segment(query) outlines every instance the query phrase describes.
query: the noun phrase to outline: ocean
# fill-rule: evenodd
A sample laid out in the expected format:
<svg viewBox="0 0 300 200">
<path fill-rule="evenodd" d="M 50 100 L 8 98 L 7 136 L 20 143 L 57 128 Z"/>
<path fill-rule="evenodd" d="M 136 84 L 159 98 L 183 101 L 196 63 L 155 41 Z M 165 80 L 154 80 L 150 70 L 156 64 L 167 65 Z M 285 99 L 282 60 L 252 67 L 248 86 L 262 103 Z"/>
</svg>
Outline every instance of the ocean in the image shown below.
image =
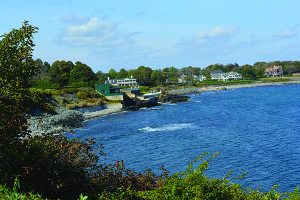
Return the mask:
<svg viewBox="0 0 300 200">
<path fill-rule="evenodd" d="M 82 139 L 92 137 L 100 140 L 97 144 L 103 144 L 106 156 L 101 158 L 101 162 L 113 164 L 118 160 L 124 160 L 125 167 L 142 173 L 146 168 L 150 168 L 154 173 L 159 174 L 159 169 L 162 165 L 172 173 L 185 171 L 191 160 L 205 152 L 212 154 L 219 151 L 220 155 L 211 161 L 206 172 L 209 177 L 223 178 L 229 170 L 233 170 L 232 177 L 240 175 L 244 172 L 248 173 L 238 184 L 255 189 L 260 186 L 263 191 L 269 191 L 273 185 L 280 185 L 277 191 L 284 192 L 292 192 L 300 183 L 300 85 L 286 85 L 284 86 L 272 86 L 205 92 L 198 94 L 191 94 L 188 102 L 173 104 L 167 104 L 143 110 L 117 113 L 88 121 L 84 127 L 75 130 L 75 134 L 68 135 L 69 138 L 76 137 Z"/>
</svg>

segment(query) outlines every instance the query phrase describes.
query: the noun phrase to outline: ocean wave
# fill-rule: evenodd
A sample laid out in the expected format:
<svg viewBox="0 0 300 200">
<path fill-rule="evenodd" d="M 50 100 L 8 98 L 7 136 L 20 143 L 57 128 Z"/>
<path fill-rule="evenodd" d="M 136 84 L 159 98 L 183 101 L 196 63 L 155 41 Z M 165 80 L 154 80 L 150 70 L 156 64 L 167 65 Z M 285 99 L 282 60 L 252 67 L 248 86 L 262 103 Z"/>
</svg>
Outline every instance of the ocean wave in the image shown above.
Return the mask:
<svg viewBox="0 0 300 200">
<path fill-rule="evenodd" d="M 178 124 L 168 124 L 155 127 L 151 127 L 149 126 L 144 128 L 138 129 L 138 131 L 147 132 L 153 132 L 168 131 L 181 130 L 179 129 L 193 128 L 195 125 L 191 123 L 182 123 Z"/>
</svg>

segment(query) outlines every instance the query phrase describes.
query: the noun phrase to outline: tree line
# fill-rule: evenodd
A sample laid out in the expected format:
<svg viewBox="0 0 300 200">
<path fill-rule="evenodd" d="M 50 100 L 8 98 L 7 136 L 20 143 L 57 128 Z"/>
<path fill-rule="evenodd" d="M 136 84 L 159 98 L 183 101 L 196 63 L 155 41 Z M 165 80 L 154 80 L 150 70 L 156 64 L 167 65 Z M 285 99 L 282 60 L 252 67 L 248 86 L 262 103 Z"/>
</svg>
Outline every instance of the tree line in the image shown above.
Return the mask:
<svg viewBox="0 0 300 200">
<path fill-rule="evenodd" d="M 283 61 L 261 62 L 257 62 L 252 65 L 247 64 L 240 66 L 236 63 L 230 63 L 225 65 L 217 63 L 217 64 L 207 66 L 206 68 L 194 67 L 190 66 L 179 69 L 173 66 L 162 69 L 154 70 L 149 67 L 141 66 L 136 69 L 127 70 L 123 68 L 118 72 L 112 68 L 106 73 L 99 71 L 95 73 L 89 66 L 78 61 L 75 64 L 71 61 L 55 61 L 51 66 L 48 62 L 44 62 L 40 59 L 35 59 L 35 66 L 40 69 L 38 74 L 28 80 L 29 85 L 33 87 L 63 87 L 67 86 L 74 87 L 94 87 L 95 84 L 104 84 L 106 80 L 110 79 L 135 78 L 140 85 L 147 86 L 157 86 L 165 84 L 168 79 L 168 82 L 177 83 L 180 76 L 187 75 L 184 79 L 192 81 L 193 80 L 192 75 L 204 75 L 207 79 L 211 79 L 211 72 L 217 70 L 221 70 L 224 72 L 230 72 L 232 71 L 240 73 L 244 79 L 257 79 L 265 77 L 264 73 L 265 69 L 271 66 L 276 65 L 276 66 L 281 65 L 283 68 L 283 75 L 291 75 L 294 73 L 300 73 L 300 61 Z"/>
</svg>

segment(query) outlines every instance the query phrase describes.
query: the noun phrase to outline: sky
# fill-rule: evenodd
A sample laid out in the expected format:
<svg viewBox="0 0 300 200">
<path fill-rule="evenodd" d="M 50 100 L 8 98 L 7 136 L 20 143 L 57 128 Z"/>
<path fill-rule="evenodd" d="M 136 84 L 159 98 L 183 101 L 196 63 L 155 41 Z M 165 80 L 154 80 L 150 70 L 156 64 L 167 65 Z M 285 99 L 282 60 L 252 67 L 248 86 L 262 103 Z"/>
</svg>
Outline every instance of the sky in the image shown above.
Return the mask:
<svg viewBox="0 0 300 200">
<path fill-rule="evenodd" d="M 91 67 L 94 72 L 100 71 L 107 72 L 112 68 L 118 72 L 121 68 L 128 70 L 144 66 L 154 69 L 162 69 L 173 66 L 179 68 L 190 66 L 204 68 L 209 65 L 218 63 L 222 64 L 237 63 L 241 66 L 247 64 L 253 65 L 255 62 L 288 61 L 300 60 L 300 0 L 294 0 L 167 0 L 17 0 L 0 0 L 0 35 L 10 32 L 14 28 L 20 28 L 25 19 L 32 25 L 38 27 L 39 31 L 34 36 L 35 49 L 33 53 L 33 59 L 40 58 L 43 62 L 47 61 L 50 65 L 57 60 L 62 60 L 75 62 L 79 61 Z"/>
</svg>

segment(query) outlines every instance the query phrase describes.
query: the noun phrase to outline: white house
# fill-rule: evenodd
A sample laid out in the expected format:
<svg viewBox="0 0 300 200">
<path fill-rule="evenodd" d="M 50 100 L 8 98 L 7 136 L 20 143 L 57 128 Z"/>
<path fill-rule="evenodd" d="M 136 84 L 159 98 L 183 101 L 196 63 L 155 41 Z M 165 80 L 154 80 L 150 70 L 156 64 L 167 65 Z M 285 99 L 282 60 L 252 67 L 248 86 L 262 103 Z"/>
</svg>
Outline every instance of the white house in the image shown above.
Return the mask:
<svg viewBox="0 0 300 200">
<path fill-rule="evenodd" d="M 196 80 L 198 80 L 202 82 L 203 80 L 207 80 L 207 78 L 203 75 L 201 75 L 197 77 Z"/>
<path fill-rule="evenodd" d="M 236 72 L 231 72 L 227 73 L 212 73 L 211 75 L 211 79 L 221 81 L 225 81 L 238 80 L 242 78 L 242 75 Z"/>
<path fill-rule="evenodd" d="M 111 79 L 107 78 L 109 79 L 105 81 L 105 84 L 110 84 L 114 86 L 138 86 L 137 80 L 131 77 L 131 78 L 114 79 L 109 80 Z"/>
</svg>

